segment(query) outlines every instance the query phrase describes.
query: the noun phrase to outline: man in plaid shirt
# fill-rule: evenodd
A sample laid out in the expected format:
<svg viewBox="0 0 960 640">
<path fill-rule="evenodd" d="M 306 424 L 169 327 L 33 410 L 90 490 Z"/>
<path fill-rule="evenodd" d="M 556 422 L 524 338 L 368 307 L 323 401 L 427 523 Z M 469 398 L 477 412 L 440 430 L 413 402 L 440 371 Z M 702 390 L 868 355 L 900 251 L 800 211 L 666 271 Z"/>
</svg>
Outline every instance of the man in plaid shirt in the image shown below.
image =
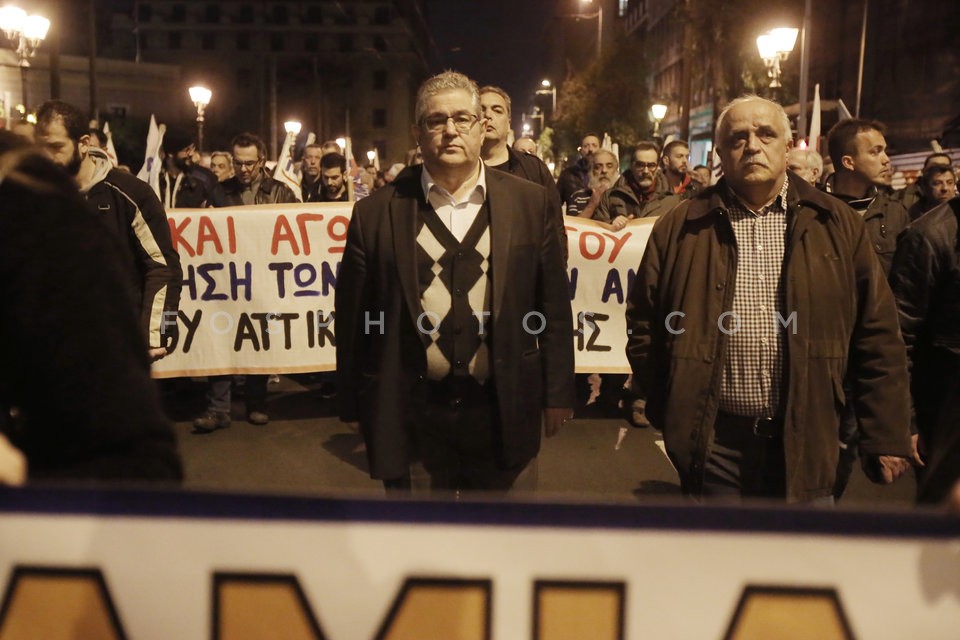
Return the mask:
<svg viewBox="0 0 960 640">
<path fill-rule="evenodd" d="M 852 379 L 853 400 L 865 439 L 860 443 L 866 472 L 876 482 L 892 482 L 910 466 L 909 414 L 905 349 L 898 331 L 893 299 L 860 217 L 847 205 L 819 192 L 786 169 L 791 136 L 789 121 L 779 104 L 747 95 L 728 104 L 718 119 L 715 141 L 725 178 L 659 219 L 651 235 L 627 306 L 628 355 L 634 375 L 634 390 L 646 404 L 646 419 L 663 431 L 667 451 L 678 470 L 685 494 L 738 501 L 742 497 L 779 498 L 794 502 L 831 502 L 836 467 L 839 414 L 844 402 L 843 377 Z"/>
</svg>

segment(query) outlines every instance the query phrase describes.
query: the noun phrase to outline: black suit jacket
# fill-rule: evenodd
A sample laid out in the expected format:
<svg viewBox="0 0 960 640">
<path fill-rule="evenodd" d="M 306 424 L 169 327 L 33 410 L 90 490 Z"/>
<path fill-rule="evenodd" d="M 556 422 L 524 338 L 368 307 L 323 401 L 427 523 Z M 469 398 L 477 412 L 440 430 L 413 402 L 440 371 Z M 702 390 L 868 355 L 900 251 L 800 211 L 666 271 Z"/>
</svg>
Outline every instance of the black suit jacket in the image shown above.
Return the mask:
<svg viewBox="0 0 960 640">
<path fill-rule="evenodd" d="M 418 209 L 424 205 L 420 166 L 405 169 L 394 182 L 355 204 L 336 288 L 336 322 L 338 393 L 342 420 L 359 422 L 366 443 L 372 478 L 389 479 L 406 475 L 409 462 L 408 432 L 406 425 L 417 418 L 426 395 L 426 348 L 429 338 L 418 331 L 416 321 L 422 310 L 419 296 L 415 238 Z M 515 466 L 527 462 L 539 452 L 542 408 L 574 406 L 574 364 L 572 322 L 568 283 L 558 238 L 557 217 L 545 188 L 501 172 L 487 170 L 487 201 L 490 209 L 492 310 L 491 349 L 493 377 L 502 427 L 498 454 L 503 465 Z"/>
</svg>

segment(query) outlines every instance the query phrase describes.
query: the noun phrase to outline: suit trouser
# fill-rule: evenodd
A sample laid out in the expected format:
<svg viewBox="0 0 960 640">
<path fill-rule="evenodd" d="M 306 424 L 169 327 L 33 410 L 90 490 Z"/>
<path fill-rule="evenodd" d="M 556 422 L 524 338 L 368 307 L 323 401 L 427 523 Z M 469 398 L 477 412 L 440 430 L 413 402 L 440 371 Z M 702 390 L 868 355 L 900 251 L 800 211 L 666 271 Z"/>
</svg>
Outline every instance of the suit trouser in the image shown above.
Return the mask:
<svg viewBox="0 0 960 640">
<path fill-rule="evenodd" d="M 500 422 L 498 406 L 492 384 L 482 386 L 471 378 L 430 383 L 426 400 L 422 413 L 410 426 L 413 454 L 429 477 L 431 491 L 479 491 L 502 492 L 509 491 L 528 465 L 525 463 L 515 467 L 505 467 L 499 462 L 500 438 Z M 407 477 L 384 482 L 388 489 L 410 490 L 413 478 Z"/>
</svg>

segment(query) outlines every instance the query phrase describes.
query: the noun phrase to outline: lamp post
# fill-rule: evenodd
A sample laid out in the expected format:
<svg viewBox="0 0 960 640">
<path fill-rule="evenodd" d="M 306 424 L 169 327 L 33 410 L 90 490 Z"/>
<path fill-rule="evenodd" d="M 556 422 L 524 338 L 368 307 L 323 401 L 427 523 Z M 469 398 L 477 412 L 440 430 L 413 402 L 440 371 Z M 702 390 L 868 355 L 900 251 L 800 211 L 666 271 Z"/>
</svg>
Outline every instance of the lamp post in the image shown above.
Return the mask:
<svg viewBox="0 0 960 640">
<path fill-rule="evenodd" d="M 198 130 L 197 145 L 198 152 L 202 153 L 203 149 L 203 135 L 204 113 L 206 106 L 209 104 L 212 97 L 212 91 L 200 85 L 188 88 L 190 97 L 197 109 L 197 126 Z"/>
<path fill-rule="evenodd" d="M 597 42 L 596 55 L 599 60 L 602 50 L 602 35 L 603 13 L 603 8 L 601 5 L 602 0 L 597 0 L 597 13 L 591 16 L 582 16 L 585 17 L 597 17 Z M 593 4 L 594 0 L 580 0 L 588 4 Z"/>
<path fill-rule="evenodd" d="M 536 91 L 536 95 L 551 95 L 551 118 L 553 118 L 556 108 L 556 87 L 552 85 L 548 79 L 543 79 L 541 82 L 541 88 Z"/>
<path fill-rule="evenodd" d="M 666 114 L 668 107 L 666 104 L 656 103 L 650 107 L 651 114 L 654 124 L 653 137 L 658 140 L 660 136 L 660 124 Z"/>
<path fill-rule="evenodd" d="M 757 37 L 757 45 L 759 53 L 767 68 L 770 79 L 769 89 L 775 90 L 783 87 L 780 81 L 781 73 L 781 63 L 787 59 L 795 44 L 799 30 L 795 28 L 784 28 L 773 29 Z"/>
<path fill-rule="evenodd" d="M 46 18 L 36 14 L 28 16 L 24 10 L 11 4 L 0 8 L 0 28 L 16 53 L 20 70 L 21 88 L 21 97 L 25 113 L 27 109 L 27 83 L 26 70 L 29 66 L 29 59 L 35 55 L 40 44 L 45 38 L 50 26 L 50 21 Z"/>
</svg>

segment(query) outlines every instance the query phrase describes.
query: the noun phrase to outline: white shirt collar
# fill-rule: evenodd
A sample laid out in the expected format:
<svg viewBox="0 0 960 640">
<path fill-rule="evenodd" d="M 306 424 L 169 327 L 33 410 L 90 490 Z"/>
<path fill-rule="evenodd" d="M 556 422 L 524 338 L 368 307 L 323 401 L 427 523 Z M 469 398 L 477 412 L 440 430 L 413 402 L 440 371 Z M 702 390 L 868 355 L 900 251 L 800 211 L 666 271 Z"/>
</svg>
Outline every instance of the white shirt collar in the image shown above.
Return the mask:
<svg viewBox="0 0 960 640">
<path fill-rule="evenodd" d="M 429 200 L 431 192 L 434 188 L 448 199 L 452 200 L 452 194 L 435 182 L 424 164 L 421 176 L 421 186 L 426 200 Z M 481 203 L 486 198 L 486 190 L 485 167 L 482 161 L 478 161 L 480 165 L 480 171 L 474 188 L 464 195 L 463 201 L 468 201 L 473 194 L 479 192 L 481 199 Z"/>
</svg>

